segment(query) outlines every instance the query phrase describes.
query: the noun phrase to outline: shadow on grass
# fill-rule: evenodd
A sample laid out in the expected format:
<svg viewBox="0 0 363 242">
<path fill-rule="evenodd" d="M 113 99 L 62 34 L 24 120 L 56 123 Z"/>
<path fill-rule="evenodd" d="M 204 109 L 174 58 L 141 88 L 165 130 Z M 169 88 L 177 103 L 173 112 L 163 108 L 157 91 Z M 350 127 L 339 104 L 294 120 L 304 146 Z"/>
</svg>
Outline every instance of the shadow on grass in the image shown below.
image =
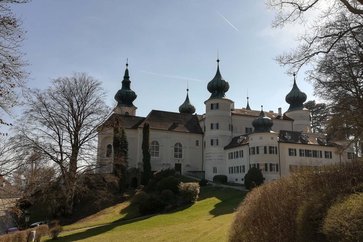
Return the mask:
<svg viewBox="0 0 363 242">
<path fill-rule="evenodd" d="M 220 200 L 209 213 L 215 216 L 219 216 L 232 213 L 235 212 L 239 205 L 243 200 L 246 194 L 246 192 L 233 189 L 229 188 L 225 188 L 209 186 L 205 186 L 207 187 L 202 187 L 199 200 L 200 201 L 204 199 L 210 198 L 214 197 Z"/>
</svg>

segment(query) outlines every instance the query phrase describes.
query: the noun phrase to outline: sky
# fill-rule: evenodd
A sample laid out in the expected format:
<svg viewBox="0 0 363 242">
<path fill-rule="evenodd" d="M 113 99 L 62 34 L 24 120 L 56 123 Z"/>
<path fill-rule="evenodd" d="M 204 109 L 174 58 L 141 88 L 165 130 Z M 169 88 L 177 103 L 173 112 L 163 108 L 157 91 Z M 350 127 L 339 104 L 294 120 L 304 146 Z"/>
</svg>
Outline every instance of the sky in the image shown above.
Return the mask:
<svg viewBox="0 0 363 242">
<path fill-rule="evenodd" d="M 283 29 L 275 29 L 271 27 L 275 12 L 266 7 L 264 0 L 132 0 L 34 0 L 25 4 L 18 4 L 12 7 L 16 15 L 21 18 L 26 35 L 21 49 L 25 54 L 25 58 L 29 65 L 25 68 L 30 74 L 28 87 L 43 89 L 51 85 L 52 80 L 61 77 L 70 76 L 78 72 L 84 72 L 100 81 L 106 93 L 106 103 L 111 107 L 115 106 L 114 96 L 121 87 L 126 62 L 128 58 L 131 83 L 131 89 L 138 94 L 134 104 L 137 108 L 137 116 L 146 116 L 152 109 L 176 112 L 185 99 L 187 86 L 191 103 L 196 107 L 196 113 L 201 114 L 205 112 L 204 102 L 210 95 L 206 86 L 216 73 L 216 60 L 219 56 L 221 74 L 231 87 L 225 96 L 235 102 L 235 108 L 246 107 L 246 97 L 249 96 L 251 108 L 258 111 L 263 104 L 265 112 L 271 110 L 276 111 L 281 106 L 284 113 L 289 107 L 284 98 L 293 86 L 293 77 L 286 74 L 287 68 L 279 65 L 275 60 L 277 56 L 294 48 L 297 44 L 296 40 L 302 28 L 298 26 L 289 26 Z M 304 73 L 299 72 L 297 76 L 298 87 L 307 94 L 309 100 L 314 100 L 312 84 L 304 80 Z"/>
</svg>

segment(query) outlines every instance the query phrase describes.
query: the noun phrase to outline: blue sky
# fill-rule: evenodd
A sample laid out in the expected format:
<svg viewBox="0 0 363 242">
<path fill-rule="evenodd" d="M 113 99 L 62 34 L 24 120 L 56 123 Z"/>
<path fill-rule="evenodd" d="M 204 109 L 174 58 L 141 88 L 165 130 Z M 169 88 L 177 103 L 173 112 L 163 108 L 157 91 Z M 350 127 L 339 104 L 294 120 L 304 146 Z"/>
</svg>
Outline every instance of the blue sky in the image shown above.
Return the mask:
<svg viewBox="0 0 363 242">
<path fill-rule="evenodd" d="M 289 26 L 284 29 L 272 29 L 271 24 L 275 13 L 267 9 L 263 0 L 136 0 L 132 1 L 120 0 L 33 0 L 26 4 L 20 4 L 13 7 L 14 11 L 23 20 L 23 27 L 27 32 L 22 48 L 29 66 L 27 68 L 30 74 L 28 85 L 35 88 L 45 88 L 50 85 L 52 79 L 64 76 L 70 76 L 76 72 L 84 72 L 101 81 L 107 95 L 106 103 L 110 106 L 115 106 L 114 95 L 121 86 L 127 57 L 132 82 L 131 87 L 138 96 L 134 103 L 138 107 L 137 116 L 145 116 L 153 109 L 178 112 L 178 108 L 184 101 L 188 81 L 190 99 L 199 114 L 205 113 L 204 101 L 211 95 L 207 90 L 207 84 L 215 76 L 217 52 L 221 60 L 220 67 L 222 75 L 230 84 L 230 89 L 225 96 L 235 101 L 235 108 L 245 107 L 248 92 L 252 109 L 260 110 L 260 105 L 264 105 L 264 110 L 276 110 L 280 106 L 285 112 L 289 106 L 285 102 L 285 97 L 292 87 L 292 77 L 286 74 L 287 69 L 282 67 L 274 60 L 276 56 L 293 48 L 300 26 Z M 308 100 L 314 99 L 312 85 L 304 80 L 304 73 L 298 73 L 298 85 L 308 96 Z"/>
</svg>

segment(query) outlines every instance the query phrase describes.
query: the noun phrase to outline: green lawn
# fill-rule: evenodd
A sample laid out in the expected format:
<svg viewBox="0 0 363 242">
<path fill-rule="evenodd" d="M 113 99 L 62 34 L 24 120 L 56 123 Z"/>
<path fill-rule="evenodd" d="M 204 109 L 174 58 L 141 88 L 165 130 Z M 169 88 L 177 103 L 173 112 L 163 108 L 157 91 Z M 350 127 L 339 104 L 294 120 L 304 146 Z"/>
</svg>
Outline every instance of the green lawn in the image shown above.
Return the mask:
<svg viewBox="0 0 363 242">
<path fill-rule="evenodd" d="M 120 204 L 102 211 L 78 222 L 64 228 L 65 230 L 58 241 L 159 241 L 227 241 L 229 228 L 233 219 L 235 210 L 245 194 L 240 191 L 227 188 L 203 187 L 201 191 L 200 198 L 197 203 L 174 212 L 146 217 L 136 218 L 137 212 L 135 208 L 129 207 L 127 203 Z M 98 227 L 90 228 L 88 227 L 99 225 Z"/>
</svg>

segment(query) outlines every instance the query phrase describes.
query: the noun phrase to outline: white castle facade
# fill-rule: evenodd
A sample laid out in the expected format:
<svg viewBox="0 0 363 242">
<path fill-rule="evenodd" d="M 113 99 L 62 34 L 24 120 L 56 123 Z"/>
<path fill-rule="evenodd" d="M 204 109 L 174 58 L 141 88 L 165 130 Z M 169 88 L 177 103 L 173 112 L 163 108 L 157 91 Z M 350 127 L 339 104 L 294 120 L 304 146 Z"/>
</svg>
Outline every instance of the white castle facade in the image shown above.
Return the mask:
<svg viewBox="0 0 363 242">
<path fill-rule="evenodd" d="M 229 182 L 244 183 L 244 177 L 250 167 L 254 166 L 260 168 L 267 182 L 289 174 L 300 167 L 311 166 L 316 166 L 349 161 L 353 156 L 352 150 L 340 144 L 328 142 L 323 134 L 312 133 L 310 126 L 310 112 L 302 106 L 307 97 L 297 86 L 295 78 L 293 87 L 284 100 L 291 105 L 283 115 L 280 108 L 278 113 L 251 110 L 247 101 L 247 108 L 235 109 L 234 102 L 226 97 L 229 86 L 220 73 L 219 60 L 216 75 L 208 84 L 208 90 L 211 94 L 210 98 L 205 101 L 205 114 L 201 115 L 194 114 L 196 110 L 189 100 L 188 93 L 185 101 L 179 108 L 179 112 L 172 112 L 153 110 L 145 117 L 136 116 L 136 107 L 132 104 L 136 97 L 135 92 L 131 90 L 128 67 L 126 67 L 122 88 L 116 93 L 115 98 L 118 103 L 113 112 L 106 122 L 98 128 L 98 151 L 97 164 L 99 173 L 113 173 L 113 132 L 115 125 L 124 129 L 127 137 L 128 145 L 128 170 L 142 171 L 142 150 L 143 128 L 146 122 L 150 127 L 150 144 L 151 165 L 153 171 L 172 168 L 181 173 L 191 175 L 202 174 L 208 180 L 212 180 L 215 175 L 226 175 Z M 133 182 L 140 182 L 135 174 Z"/>
</svg>

